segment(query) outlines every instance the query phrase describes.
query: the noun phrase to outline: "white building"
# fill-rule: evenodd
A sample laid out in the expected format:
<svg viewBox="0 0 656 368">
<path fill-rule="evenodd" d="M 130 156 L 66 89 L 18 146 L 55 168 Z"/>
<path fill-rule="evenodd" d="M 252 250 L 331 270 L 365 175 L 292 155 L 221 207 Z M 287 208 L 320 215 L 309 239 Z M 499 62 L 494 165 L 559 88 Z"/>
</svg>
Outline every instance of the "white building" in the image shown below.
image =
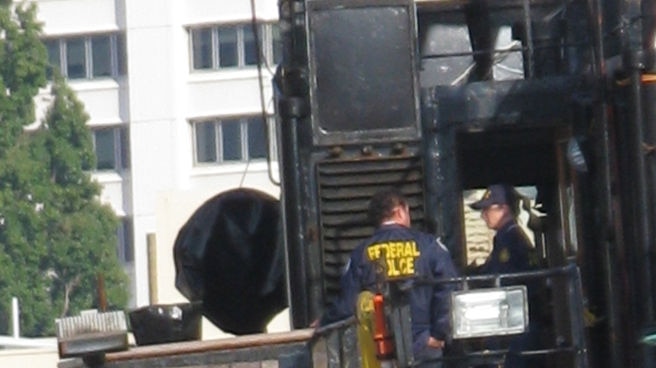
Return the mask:
<svg viewBox="0 0 656 368">
<path fill-rule="evenodd" d="M 36 0 L 51 63 L 58 66 L 90 114 L 89 126 L 93 129 L 98 163 L 94 176 L 103 186 L 102 200 L 110 204 L 123 219 L 119 252 L 132 281 L 130 307 L 186 301 L 175 289 L 172 249 L 178 230 L 202 203 L 225 190 L 240 187 L 257 188 L 278 198 L 279 188 L 269 178 L 278 179 L 277 167 L 267 165 L 262 106 L 270 116 L 273 112 L 271 79 L 279 53 L 276 22 L 278 14 L 277 0 L 255 0 L 254 7 L 246 0 Z M 264 64 L 261 69 L 261 86 L 258 80 L 256 38 L 260 41 Z M 252 19 L 258 20 L 259 37 L 254 37 Z M 42 106 L 49 101 L 45 92 L 38 101 Z M 284 321 L 281 328 L 289 328 Z"/>
</svg>

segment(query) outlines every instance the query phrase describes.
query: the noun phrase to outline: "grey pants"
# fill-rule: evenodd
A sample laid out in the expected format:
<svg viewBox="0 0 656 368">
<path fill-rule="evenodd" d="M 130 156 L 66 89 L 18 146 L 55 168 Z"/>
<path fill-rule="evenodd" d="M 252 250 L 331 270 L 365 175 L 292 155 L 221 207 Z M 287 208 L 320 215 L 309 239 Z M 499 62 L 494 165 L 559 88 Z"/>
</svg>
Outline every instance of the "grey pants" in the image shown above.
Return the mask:
<svg viewBox="0 0 656 368">
<path fill-rule="evenodd" d="M 437 349 L 428 347 L 424 347 L 421 351 L 414 353 L 415 357 L 415 361 L 419 363 L 413 367 L 422 368 L 442 368 L 443 365 L 441 360 L 437 360 L 442 358 L 442 349 Z"/>
</svg>

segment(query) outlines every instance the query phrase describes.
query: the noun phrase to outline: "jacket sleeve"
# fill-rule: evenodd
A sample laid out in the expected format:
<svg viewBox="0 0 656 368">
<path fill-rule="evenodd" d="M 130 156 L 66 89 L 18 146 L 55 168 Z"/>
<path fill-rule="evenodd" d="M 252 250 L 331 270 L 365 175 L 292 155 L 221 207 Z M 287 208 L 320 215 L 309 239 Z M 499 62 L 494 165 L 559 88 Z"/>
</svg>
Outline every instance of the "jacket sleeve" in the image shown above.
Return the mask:
<svg viewBox="0 0 656 368">
<path fill-rule="evenodd" d="M 361 288 L 359 274 L 359 264 L 360 260 L 356 257 L 354 252 L 351 256 L 340 279 L 340 294 L 328 307 L 320 319 L 320 325 L 323 326 L 348 318 L 354 315 L 357 296 Z"/>
<path fill-rule="evenodd" d="M 450 304 L 451 292 L 457 288 L 454 283 L 439 283 L 434 287 L 431 305 L 431 335 L 437 339 L 446 341 L 450 335 Z M 437 244 L 434 262 L 433 263 L 433 276 L 435 280 L 453 278 L 458 276 L 447 248 L 441 243 L 439 239 L 436 239 Z"/>
</svg>

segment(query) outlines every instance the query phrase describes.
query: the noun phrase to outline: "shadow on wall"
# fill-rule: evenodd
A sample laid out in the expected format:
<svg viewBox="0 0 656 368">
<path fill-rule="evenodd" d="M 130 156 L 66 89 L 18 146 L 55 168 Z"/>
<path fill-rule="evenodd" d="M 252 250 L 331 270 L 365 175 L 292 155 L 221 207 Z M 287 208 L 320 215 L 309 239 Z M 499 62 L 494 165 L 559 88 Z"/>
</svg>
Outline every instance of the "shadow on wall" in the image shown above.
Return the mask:
<svg viewBox="0 0 656 368">
<path fill-rule="evenodd" d="M 279 201 L 267 194 L 253 189 L 239 188 L 222 193 L 212 198 L 199 207 L 179 231 L 174 246 L 174 257 L 176 273 L 175 287 L 190 301 L 202 301 L 203 315 L 223 331 L 239 335 L 265 332 L 267 325 L 273 317 L 287 307 L 284 255 Z"/>
</svg>

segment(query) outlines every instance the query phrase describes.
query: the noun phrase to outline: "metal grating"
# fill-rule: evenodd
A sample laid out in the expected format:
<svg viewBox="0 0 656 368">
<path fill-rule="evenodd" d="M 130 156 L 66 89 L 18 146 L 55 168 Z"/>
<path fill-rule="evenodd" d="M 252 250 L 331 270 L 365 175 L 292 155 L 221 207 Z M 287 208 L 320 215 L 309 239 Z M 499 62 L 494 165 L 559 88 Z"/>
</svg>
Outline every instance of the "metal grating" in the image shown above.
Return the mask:
<svg viewBox="0 0 656 368">
<path fill-rule="evenodd" d="M 59 340 L 65 339 L 88 333 L 99 333 L 113 331 L 127 331 L 127 324 L 124 311 L 112 311 L 114 312 L 94 313 L 86 313 L 79 316 L 75 316 L 57 319 L 55 321 L 56 335 Z"/>
<path fill-rule="evenodd" d="M 423 174 L 420 157 L 411 157 L 359 159 L 355 160 L 322 162 L 317 165 L 321 235 L 321 244 L 323 255 L 324 286 L 328 300 L 332 299 L 339 291 L 339 278 L 352 250 L 363 240 L 370 236 L 374 229 L 367 219 L 367 209 L 369 200 L 374 193 L 382 189 L 392 187 L 400 189 L 408 199 L 411 209 L 413 227 L 422 228 L 424 219 Z"/>
<path fill-rule="evenodd" d="M 95 311 L 90 311 L 77 316 L 55 319 L 55 325 L 59 355 L 62 358 L 92 356 L 108 352 L 125 350 L 128 348 L 127 323 L 124 311 L 107 312 L 99 313 Z"/>
</svg>

